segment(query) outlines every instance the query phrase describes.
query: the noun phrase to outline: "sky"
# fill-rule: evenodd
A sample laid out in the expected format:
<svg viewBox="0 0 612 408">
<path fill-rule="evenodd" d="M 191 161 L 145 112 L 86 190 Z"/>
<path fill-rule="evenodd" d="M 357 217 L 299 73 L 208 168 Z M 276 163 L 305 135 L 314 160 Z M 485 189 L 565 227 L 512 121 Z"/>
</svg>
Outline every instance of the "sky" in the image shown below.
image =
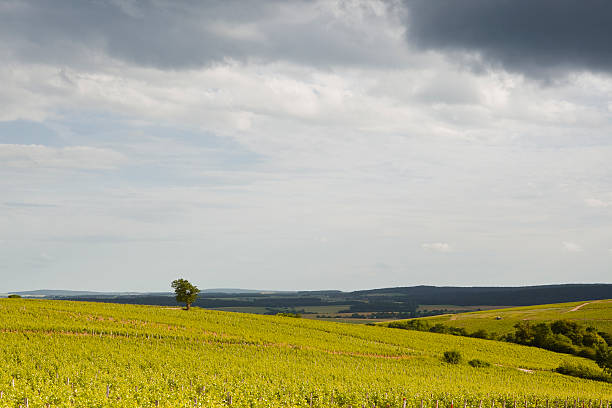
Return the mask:
<svg viewBox="0 0 612 408">
<path fill-rule="evenodd" d="M 579 282 L 612 282 L 612 119 L 612 5 L 609 1 L 547 0 L 364 0 L 287 1 L 105 0 L 0 0 L 0 291 L 43 289 L 170 291 L 170 281 L 182 276 L 202 288 L 224 287 L 285 290 L 353 289 L 421 285 L 499 286 Z"/>
</svg>

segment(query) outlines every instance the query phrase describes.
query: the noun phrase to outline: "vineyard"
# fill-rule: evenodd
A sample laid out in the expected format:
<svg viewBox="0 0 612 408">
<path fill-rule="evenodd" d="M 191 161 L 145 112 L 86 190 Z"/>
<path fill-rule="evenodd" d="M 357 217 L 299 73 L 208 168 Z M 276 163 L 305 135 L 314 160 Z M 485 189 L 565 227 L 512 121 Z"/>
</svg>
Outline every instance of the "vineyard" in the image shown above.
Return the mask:
<svg viewBox="0 0 612 408">
<path fill-rule="evenodd" d="M 552 371 L 564 361 L 596 367 L 592 361 L 525 346 L 485 340 L 372 326 L 352 325 L 286 317 L 273 317 L 194 309 L 188 312 L 176 308 L 39 300 L 2 299 L 0 303 L 0 407 L 156 407 L 418 407 L 477 407 L 488 408 L 517 405 L 521 407 L 607 407 L 612 398 L 612 384 L 563 376 Z M 490 363 L 489 367 L 473 367 L 465 363 L 447 364 L 440 359 L 446 350 L 459 350 L 466 360 L 477 359 Z"/>
</svg>

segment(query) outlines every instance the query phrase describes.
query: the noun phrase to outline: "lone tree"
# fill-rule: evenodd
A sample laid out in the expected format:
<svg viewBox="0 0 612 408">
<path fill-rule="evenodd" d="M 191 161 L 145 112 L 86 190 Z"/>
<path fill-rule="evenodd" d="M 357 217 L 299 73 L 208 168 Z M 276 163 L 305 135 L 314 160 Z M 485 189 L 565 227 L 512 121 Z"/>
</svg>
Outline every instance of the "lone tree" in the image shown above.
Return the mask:
<svg viewBox="0 0 612 408">
<path fill-rule="evenodd" d="M 184 279 L 178 279 L 171 282 L 171 287 L 174 288 L 177 302 L 181 302 L 186 303 L 186 309 L 190 310 L 191 305 L 196 299 L 200 290 L 195 286 L 188 281 Z"/>
</svg>

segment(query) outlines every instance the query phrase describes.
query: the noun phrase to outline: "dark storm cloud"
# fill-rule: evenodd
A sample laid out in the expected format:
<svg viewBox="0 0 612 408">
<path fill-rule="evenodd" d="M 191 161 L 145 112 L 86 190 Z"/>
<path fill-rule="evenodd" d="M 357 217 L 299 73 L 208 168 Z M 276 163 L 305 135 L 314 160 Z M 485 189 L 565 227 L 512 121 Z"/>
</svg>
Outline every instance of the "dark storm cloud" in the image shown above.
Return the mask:
<svg viewBox="0 0 612 408">
<path fill-rule="evenodd" d="M 522 72 L 531 76 L 547 76 L 551 74 L 577 70 L 612 71 L 612 2 L 608 0 L 460 0 L 406 0 L 409 10 L 407 37 L 409 42 L 425 49 L 475 52 L 481 56 L 486 63 L 499 64 L 510 70 Z"/>
<path fill-rule="evenodd" d="M 398 59 L 396 50 L 381 38 L 385 21 L 365 4 L 361 12 L 366 15 L 367 23 L 354 25 L 339 15 L 307 1 L 286 2 L 277 0 L 241 1 L 150 0 L 146 1 L 118 0 L 26 0 L 22 1 L 0 0 L 0 49 L 21 60 L 59 64 L 85 64 L 104 54 L 134 64 L 176 69 L 197 67 L 230 58 L 240 60 L 252 57 L 267 60 L 286 60 L 313 65 L 342 64 L 395 64 Z M 348 7 L 343 11 L 350 12 L 355 10 Z"/>
</svg>

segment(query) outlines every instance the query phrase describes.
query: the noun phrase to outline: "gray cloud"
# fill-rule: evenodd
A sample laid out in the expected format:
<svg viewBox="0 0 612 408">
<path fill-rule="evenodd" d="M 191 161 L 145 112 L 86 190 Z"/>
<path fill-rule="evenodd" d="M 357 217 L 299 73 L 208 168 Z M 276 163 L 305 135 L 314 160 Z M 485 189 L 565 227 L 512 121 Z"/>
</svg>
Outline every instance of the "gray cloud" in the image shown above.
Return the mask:
<svg viewBox="0 0 612 408">
<path fill-rule="evenodd" d="M 423 49 L 475 53 L 482 57 L 487 64 L 500 65 L 512 71 L 518 71 L 534 77 L 551 77 L 555 74 L 578 70 L 608 72 L 612 70 L 612 50 L 608 42 L 612 35 L 612 3 L 605 0 L 597 0 L 586 2 L 575 0 L 465 0 L 461 1 L 447 0 L 432 1 L 428 0 L 406 0 L 409 10 L 407 37 L 409 42 Z"/>
<path fill-rule="evenodd" d="M 403 0 L 355 0 L 212 2 L 153 0 L 0 0 L 0 146 L 0 272 L 7 288 L 47 287 L 107 290 L 160 290 L 181 269 L 208 287 L 246 286 L 285 289 L 357 288 L 425 284 L 522 284 L 577 280 L 596 282 L 609 280 L 612 192 L 612 76 L 589 72 L 569 76 L 549 88 L 502 69 L 476 73 L 457 64 L 452 57 L 481 53 L 491 65 L 505 63 L 508 51 L 444 42 L 446 26 L 477 11 L 471 0 L 464 0 L 466 15 L 439 17 L 437 43 L 413 25 L 406 38 Z M 505 66 L 532 75 L 587 68 L 572 59 L 572 64 L 543 64 L 540 72 L 520 61 Z"/>
<path fill-rule="evenodd" d="M 311 65 L 349 64 L 381 65 L 397 64 L 400 57 L 389 40 L 394 34 L 388 31 L 388 17 L 397 15 L 391 4 L 368 2 L 346 6 L 329 2 L 322 3 L 297 1 L 288 3 L 275 0 L 249 2 L 229 1 L 180 1 L 154 0 L 135 2 L 126 0 L 102 1 L 59 0 L 55 1 L 35 0 L 12 2 L 6 0 L 0 15 L 0 39 L 9 49 L 9 53 L 27 61 L 63 64 L 93 64 L 102 54 L 130 63 L 167 69 L 192 68 L 223 61 L 227 58 L 241 60 L 252 58 L 267 60 L 283 59 Z"/>
</svg>

